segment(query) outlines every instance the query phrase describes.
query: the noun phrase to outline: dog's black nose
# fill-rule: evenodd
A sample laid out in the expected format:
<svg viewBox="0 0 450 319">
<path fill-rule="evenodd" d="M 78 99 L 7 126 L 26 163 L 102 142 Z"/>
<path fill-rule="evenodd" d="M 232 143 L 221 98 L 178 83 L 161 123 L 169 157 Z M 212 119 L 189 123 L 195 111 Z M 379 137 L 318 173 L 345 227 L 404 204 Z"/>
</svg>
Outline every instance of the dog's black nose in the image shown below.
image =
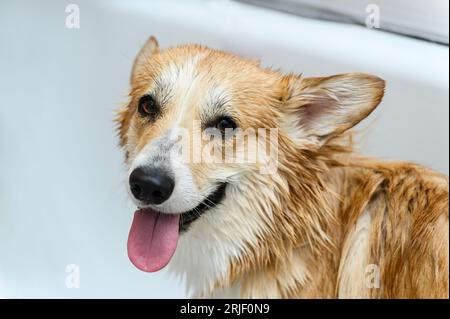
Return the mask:
<svg viewBox="0 0 450 319">
<path fill-rule="evenodd" d="M 162 203 L 168 199 L 172 193 L 175 185 L 174 180 L 170 175 L 163 171 L 143 168 L 136 168 L 131 174 L 129 180 L 130 189 L 134 197 L 139 200 L 148 203 L 157 205 Z"/>
</svg>

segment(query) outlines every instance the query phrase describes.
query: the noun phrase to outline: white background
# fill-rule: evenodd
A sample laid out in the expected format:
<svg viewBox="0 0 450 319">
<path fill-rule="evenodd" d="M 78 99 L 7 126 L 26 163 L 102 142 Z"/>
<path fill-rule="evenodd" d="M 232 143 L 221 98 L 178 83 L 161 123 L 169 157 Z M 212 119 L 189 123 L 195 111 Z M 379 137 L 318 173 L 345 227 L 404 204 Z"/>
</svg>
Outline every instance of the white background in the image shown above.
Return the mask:
<svg viewBox="0 0 450 319">
<path fill-rule="evenodd" d="M 384 102 L 366 123 L 360 149 L 366 154 L 388 159 L 413 160 L 448 174 L 449 150 L 448 47 L 355 26 L 310 20 L 226 0 L 118 1 L 74 1 L 81 9 L 81 28 L 75 31 L 65 28 L 65 7 L 69 1 L 2 1 L 0 8 L 0 296 L 9 298 L 34 297 L 185 297 L 184 286 L 164 273 L 146 274 L 135 269 L 128 260 L 126 253 L 126 240 L 134 209 L 125 193 L 125 174 L 112 123 L 113 111 L 126 101 L 130 68 L 134 56 L 147 37 L 152 34 L 158 37 L 162 46 L 196 42 L 250 57 L 260 58 L 265 66 L 281 67 L 283 71 L 303 72 L 308 76 L 358 71 L 378 74 L 388 81 L 387 95 Z M 67 289 L 65 268 L 69 264 L 80 265 L 80 289 Z"/>
</svg>

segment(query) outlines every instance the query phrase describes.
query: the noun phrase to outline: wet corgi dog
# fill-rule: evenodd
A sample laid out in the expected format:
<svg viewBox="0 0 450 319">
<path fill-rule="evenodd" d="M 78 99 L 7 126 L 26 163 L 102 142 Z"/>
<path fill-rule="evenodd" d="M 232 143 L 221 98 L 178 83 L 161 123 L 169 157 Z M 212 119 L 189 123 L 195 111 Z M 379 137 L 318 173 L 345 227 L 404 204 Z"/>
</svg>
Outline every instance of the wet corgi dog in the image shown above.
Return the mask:
<svg viewBox="0 0 450 319">
<path fill-rule="evenodd" d="M 160 49 L 155 38 L 151 37 L 139 52 L 132 69 L 130 101 L 117 115 L 118 130 L 128 172 L 127 188 L 138 209 L 135 213 L 128 240 L 128 254 L 132 263 L 142 271 L 155 272 L 166 266 L 184 278 L 191 295 L 199 297 L 284 298 L 448 298 L 449 253 L 448 178 L 421 166 L 405 162 L 384 162 L 355 155 L 351 147 L 350 130 L 372 112 L 383 99 L 385 82 L 376 76 L 355 73 L 319 78 L 306 78 L 259 67 L 259 63 L 197 45 Z"/>
</svg>

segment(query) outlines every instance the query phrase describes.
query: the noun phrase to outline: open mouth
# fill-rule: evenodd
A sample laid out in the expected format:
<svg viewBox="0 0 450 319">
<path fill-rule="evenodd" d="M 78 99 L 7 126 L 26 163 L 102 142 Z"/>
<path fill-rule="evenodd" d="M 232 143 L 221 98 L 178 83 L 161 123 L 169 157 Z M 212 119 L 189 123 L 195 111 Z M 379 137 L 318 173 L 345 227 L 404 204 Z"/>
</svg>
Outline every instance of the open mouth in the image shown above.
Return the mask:
<svg viewBox="0 0 450 319">
<path fill-rule="evenodd" d="M 206 211 L 218 205 L 222 200 L 225 194 L 227 184 L 222 182 L 219 187 L 204 200 L 197 206 L 193 209 L 187 212 L 180 214 L 180 218 L 179 227 L 180 232 L 186 231 L 191 223 L 197 219 Z"/>
<path fill-rule="evenodd" d="M 200 217 L 203 213 L 219 204 L 224 197 L 227 184 L 223 183 L 218 186 L 216 190 L 212 193 L 193 209 L 186 212 L 175 214 L 164 214 L 149 208 L 140 209 L 135 212 L 127 243 L 128 255 L 132 263 L 139 269 L 148 272 L 154 272 L 159 270 L 166 266 L 174 254 L 178 241 L 179 233 L 187 230 L 190 224 Z"/>
</svg>

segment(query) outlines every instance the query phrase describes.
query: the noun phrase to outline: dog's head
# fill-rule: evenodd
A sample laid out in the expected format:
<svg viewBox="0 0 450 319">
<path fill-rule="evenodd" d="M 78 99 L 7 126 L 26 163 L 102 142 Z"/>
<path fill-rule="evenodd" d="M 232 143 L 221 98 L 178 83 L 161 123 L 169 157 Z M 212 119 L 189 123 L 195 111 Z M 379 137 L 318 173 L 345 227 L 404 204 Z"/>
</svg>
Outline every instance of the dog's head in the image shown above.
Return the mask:
<svg viewBox="0 0 450 319">
<path fill-rule="evenodd" d="M 136 57 L 131 76 L 131 91 L 129 104 L 119 112 L 118 119 L 121 144 L 125 151 L 126 163 L 129 169 L 128 186 L 131 197 L 139 209 L 135 214 L 128 244 L 129 257 L 138 268 L 147 271 L 155 271 L 165 266 L 173 256 L 178 240 L 190 235 L 200 241 L 232 241 L 236 251 L 230 252 L 237 259 L 247 244 L 264 238 L 265 226 L 275 220 L 269 204 L 280 200 L 279 191 L 269 180 L 278 185 L 286 184 L 284 192 L 289 192 L 285 175 L 287 162 L 296 158 L 291 154 L 303 149 L 316 151 L 332 139 L 355 125 L 371 113 L 383 96 L 384 82 L 377 77 L 361 74 L 351 74 L 320 78 L 304 78 L 294 75 L 283 75 L 278 72 L 262 68 L 254 61 L 242 59 L 232 55 L 195 45 L 160 50 L 155 38 L 150 38 Z M 269 162 L 272 168 L 263 172 Z M 278 165 L 283 165 L 283 171 L 277 171 Z"/>
</svg>

